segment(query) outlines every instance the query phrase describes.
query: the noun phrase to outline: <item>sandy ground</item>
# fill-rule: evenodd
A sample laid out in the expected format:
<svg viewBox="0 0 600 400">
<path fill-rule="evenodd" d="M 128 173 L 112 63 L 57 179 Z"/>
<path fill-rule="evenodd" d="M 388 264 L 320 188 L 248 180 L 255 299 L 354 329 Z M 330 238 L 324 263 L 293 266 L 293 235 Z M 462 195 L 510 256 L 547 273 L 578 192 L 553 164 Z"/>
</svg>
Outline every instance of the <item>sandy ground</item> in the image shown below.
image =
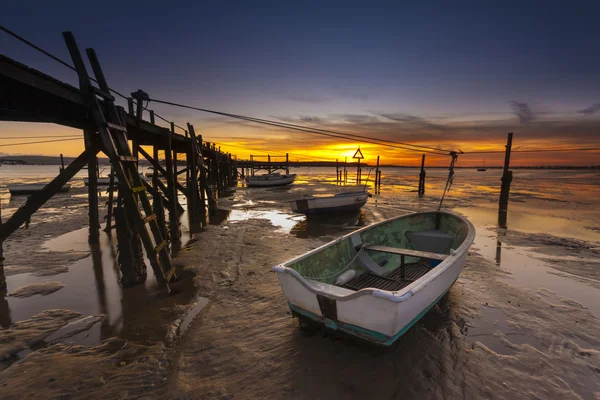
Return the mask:
<svg viewBox="0 0 600 400">
<path fill-rule="evenodd" d="M 167 326 L 164 341 L 147 335 L 143 341 L 109 338 L 94 346 L 68 345 L 62 340 L 105 320 L 102 315 L 86 317 L 68 310 L 54 310 L 0 331 L 0 353 L 8 357 L 45 339 L 46 347 L 28 354 L 0 372 L 0 388 L 3 398 L 147 398 L 236 399 L 277 398 L 287 399 L 442 398 L 540 398 L 589 399 L 600 398 L 600 321 L 581 304 L 545 289 L 535 290 L 510 284 L 510 272 L 481 256 L 476 246 L 472 247 L 465 270 L 449 294 L 391 348 L 379 348 L 320 332 L 309 335 L 299 329 L 297 321 L 291 316 L 271 266 L 316 247 L 360 225 L 362 220 L 376 221 L 414 209 L 430 208 L 436 201 L 406 202 L 373 198 L 360 218 L 350 218 L 347 224 L 311 224 L 299 219 L 280 223 L 267 212 L 286 209 L 282 199 L 299 195 L 291 190 L 256 191 L 240 189 L 232 199 L 221 200 L 222 207 L 242 211 L 249 219 L 208 226 L 175 258 L 175 263 L 191 276 L 200 298 L 188 296 L 191 302 L 176 303 L 165 301 L 154 318 L 149 311 L 132 322 L 130 329 L 144 329 L 149 320 Z M 505 247 L 526 245 L 534 247 L 538 257 L 555 260 L 557 274 L 562 271 L 587 280 L 597 278 L 597 246 L 586 241 L 565 240 L 546 235 L 512 233 L 501 238 Z M 14 244 L 5 250 L 7 259 L 32 245 L 26 231 L 20 231 Z M 75 212 L 65 216 L 64 232 L 85 225 L 86 215 Z M 48 256 L 48 272 L 70 264 L 59 254 Z M 195 305 L 204 305 L 208 301 L 195 318 L 187 318 Z M 49 226 L 39 225 L 44 235 L 54 235 Z M 451 205 L 464 207 L 470 205 L 453 199 Z M 12 268 L 34 269 L 23 263 Z M 187 285 L 181 291 L 193 291 Z"/>
</svg>

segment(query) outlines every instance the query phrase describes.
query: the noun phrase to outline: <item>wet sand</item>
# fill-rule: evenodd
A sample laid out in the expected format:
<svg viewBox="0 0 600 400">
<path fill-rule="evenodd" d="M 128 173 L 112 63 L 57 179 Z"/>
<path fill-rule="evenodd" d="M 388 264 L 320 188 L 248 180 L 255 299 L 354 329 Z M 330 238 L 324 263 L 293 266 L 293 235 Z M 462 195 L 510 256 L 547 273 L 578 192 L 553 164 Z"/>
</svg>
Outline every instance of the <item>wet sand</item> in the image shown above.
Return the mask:
<svg viewBox="0 0 600 400">
<path fill-rule="evenodd" d="M 340 398 L 597 398 L 600 394 L 600 291 L 598 278 L 600 245 L 599 220 L 594 202 L 586 198 L 576 204 L 577 216 L 564 211 L 564 193 L 549 194 L 537 188 L 530 193 L 516 185 L 507 230 L 495 226 L 495 195 L 459 195 L 474 189 L 471 184 L 456 187 L 457 196 L 451 196 L 447 205 L 470 218 L 478 230 L 465 270 L 446 298 L 437 305 L 389 350 L 319 332 L 307 336 L 290 314 L 271 266 L 318 246 L 360 226 L 414 210 L 429 209 L 437 205 L 437 188 L 431 187 L 426 197 L 418 200 L 409 181 L 383 187 L 382 195 L 373 197 L 361 213 L 333 219 L 307 221 L 301 216 L 290 215 L 285 200 L 313 191 L 325 193 L 340 190 L 320 177 L 306 177 L 293 187 L 273 189 L 238 188 L 232 197 L 219 201 L 223 211 L 174 258 L 185 277 L 178 300 L 153 298 L 152 282 L 131 292 L 106 284 L 105 297 L 107 304 L 121 298 L 120 307 L 83 312 L 73 308 L 73 296 L 56 303 L 62 307 L 60 327 L 42 331 L 47 342 L 40 351 L 32 344 L 0 374 L 0 386 L 8 399 L 24 396 L 115 398 L 124 397 L 224 399 L 281 398 L 299 399 Z M 4 332 L 15 329 L 16 322 L 43 312 L 43 306 L 13 307 L 17 300 L 9 297 L 13 319 Z M 44 278 L 21 273 L 9 276 L 9 291 L 34 279 L 64 281 L 71 272 Z M 30 297 L 47 301 L 67 291 L 74 281 L 51 295 Z M 104 335 L 90 334 L 107 320 L 112 320 Z M 26 382 L 27 370 L 40 377 L 35 384 Z M 22 249 L 40 242 L 23 236 Z M 86 258 L 65 263 L 72 272 Z M 85 215 L 72 218 L 74 225 L 85 226 Z M 85 365 L 88 370 L 80 376 L 73 371 Z M 105 318 L 115 312 L 127 313 L 119 318 Z M 106 283 L 110 274 L 102 262 L 102 267 Z M 80 256 L 76 247 L 64 253 Z M 88 288 L 96 298 L 97 286 Z M 63 234 L 75 230 L 65 225 Z M 50 371 L 44 365 L 61 366 Z M 71 309 L 82 315 L 68 314 Z M 60 249 L 56 242 L 49 247 Z"/>
</svg>

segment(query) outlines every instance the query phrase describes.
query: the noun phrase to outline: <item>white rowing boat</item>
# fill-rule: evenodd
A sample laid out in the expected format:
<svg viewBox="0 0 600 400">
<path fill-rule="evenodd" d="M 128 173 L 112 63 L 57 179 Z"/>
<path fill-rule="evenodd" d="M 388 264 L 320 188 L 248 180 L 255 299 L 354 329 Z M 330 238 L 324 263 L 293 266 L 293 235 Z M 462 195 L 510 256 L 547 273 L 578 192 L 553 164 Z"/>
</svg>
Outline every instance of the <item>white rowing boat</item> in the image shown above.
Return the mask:
<svg viewBox="0 0 600 400">
<path fill-rule="evenodd" d="M 100 177 L 98 178 L 97 179 L 97 185 L 100 186 L 106 186 L 110 185 L 110 177 Z M 85 186 L 89 186 L 89 178 L 85 177 L 87 178 L 83 178 L 83 179 Z M 114 184 L 118 184 L 119 183 L 119 179 L 115 175 L 114 180 Z"/>
<path fill-rule="evenodd" d="M 247 177 L 246 180 L 249 187 L 267 187 L 280 186 L 287 185 L 293 183 L 296 177 L 296 174 L 288 174 L 273 173 L 269 174 L 266 174 Z"/>
<path fill-rule="evenodd" d="M 31 184 L 25 184 L 7 185 L 7 188 L 12 196 L 23 195 L 30 195 L 40 191 L 48 184 L 46 183 L 35 183 Z M 60 192 L 68 192 L 72 186 L 70 184 L 66 184 L 62 186 Z"/>
<path fill-rule="evenodd" d="M 367 201 L 370 194 L 362 189 L 361 191 L 356 191 L 339 193 L 331 196 L 315 197 L 310 197 L 289 201 L 292 211 L 307 215 L 312 214 L 332 212 L 342 212 L 359 210 Z"/>
<path fill-rule="evenodd" d="M 294 316 L 301 318 L 301 327 L 316 323 L 331 329 L 389 347 L 445 295 L 457 279 L 466 261 L 467 252 L 475 237 L 475 229 L 469 221 L 458 215 L 446 212 L 425 212 L 396 217 L 358 230 L 296 258 L 271 268 L 277 274 L 284 295 Z"/>
</svg>

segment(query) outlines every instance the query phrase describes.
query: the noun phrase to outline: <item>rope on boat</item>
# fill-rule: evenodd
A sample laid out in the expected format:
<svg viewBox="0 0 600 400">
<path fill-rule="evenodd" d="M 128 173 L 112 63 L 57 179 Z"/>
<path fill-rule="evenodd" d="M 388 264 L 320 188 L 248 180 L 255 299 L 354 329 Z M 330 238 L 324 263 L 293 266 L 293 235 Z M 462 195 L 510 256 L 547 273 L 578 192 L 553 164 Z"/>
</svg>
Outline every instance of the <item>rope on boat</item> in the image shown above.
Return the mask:
<svg viewBox="0 0 600 400">
<path fill-rule="evenodd" d="M 450 163 L 448 179 L 442 196 L 437 211 L 440 211 L 447 192 L 450 188 L 453 182 L 454 172 L 454 167 L 458 157 L 458 153 L 456 152 L 451 152 L 450 154 L 452 157 L 451 163 Z"/>
<path fill-rule="evenodd" d="M 349 268 L 359 256 L 366 246 L 367 245 L 363 244 L 352 260 L 344 267 L 344 269 L 331 275 L 323 277 L 310 277 L 304 276 L 304 278 L 311 279 L 319 281 L 326 280 L 334 277 L 344 272 L 349 269 Z"/>
</svg>

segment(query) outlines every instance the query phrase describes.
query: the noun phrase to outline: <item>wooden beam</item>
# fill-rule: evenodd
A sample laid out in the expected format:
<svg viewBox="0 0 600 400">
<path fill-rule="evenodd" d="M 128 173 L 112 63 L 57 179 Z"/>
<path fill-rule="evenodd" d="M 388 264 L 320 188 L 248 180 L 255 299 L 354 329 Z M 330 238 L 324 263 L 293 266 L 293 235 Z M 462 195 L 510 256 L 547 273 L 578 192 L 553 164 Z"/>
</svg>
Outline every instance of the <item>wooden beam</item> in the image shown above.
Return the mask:
<svg viewBox="0 0 600 400">
<path fill-rule="evenodd" d="M 385 246 L 370 245 L 364 247 L 365 250 L 370 251 L 382 252 L 387 253 L 415 257 L 423 258 L 442 261 L 449 257 L 449 255 L 442 254 L 436 253 L 419 251 L 415 250 L 389 247 Z"/>
<path fill-rule="evenodd" d="M 160 164 L 141 147 L 139 147 L 139 153 L 143 155 L 153 166 L 155 171 L 156 171 L 160 172 L 162 176 L 166 178 L 167 174 L 166 170 L 160 166 Z M 177 189 L 181 191 L 184 195 L 187 195 L 187 190 L 181 183 L 177 182 L 175 182 Z M 164 194 L 168 196 L 167 192 Z M 157 149 L 155 149 L 156 151 L 157 153 Z"/>
<path fill-rule="evenodd" d="M 97 147 L 91 149 L 87 149 L 82 153 L 72 162 L 56 177 L 38 192 L 32 194 L 24 204 L 4 223 L 0 227 L 0 240 L 5 240 L 24 223 L 55 194 L 59 192 L 63 186 L 79 172 L 88 162 L 91 155 L 96 155 L 99 151 Z"/>
</svg>

